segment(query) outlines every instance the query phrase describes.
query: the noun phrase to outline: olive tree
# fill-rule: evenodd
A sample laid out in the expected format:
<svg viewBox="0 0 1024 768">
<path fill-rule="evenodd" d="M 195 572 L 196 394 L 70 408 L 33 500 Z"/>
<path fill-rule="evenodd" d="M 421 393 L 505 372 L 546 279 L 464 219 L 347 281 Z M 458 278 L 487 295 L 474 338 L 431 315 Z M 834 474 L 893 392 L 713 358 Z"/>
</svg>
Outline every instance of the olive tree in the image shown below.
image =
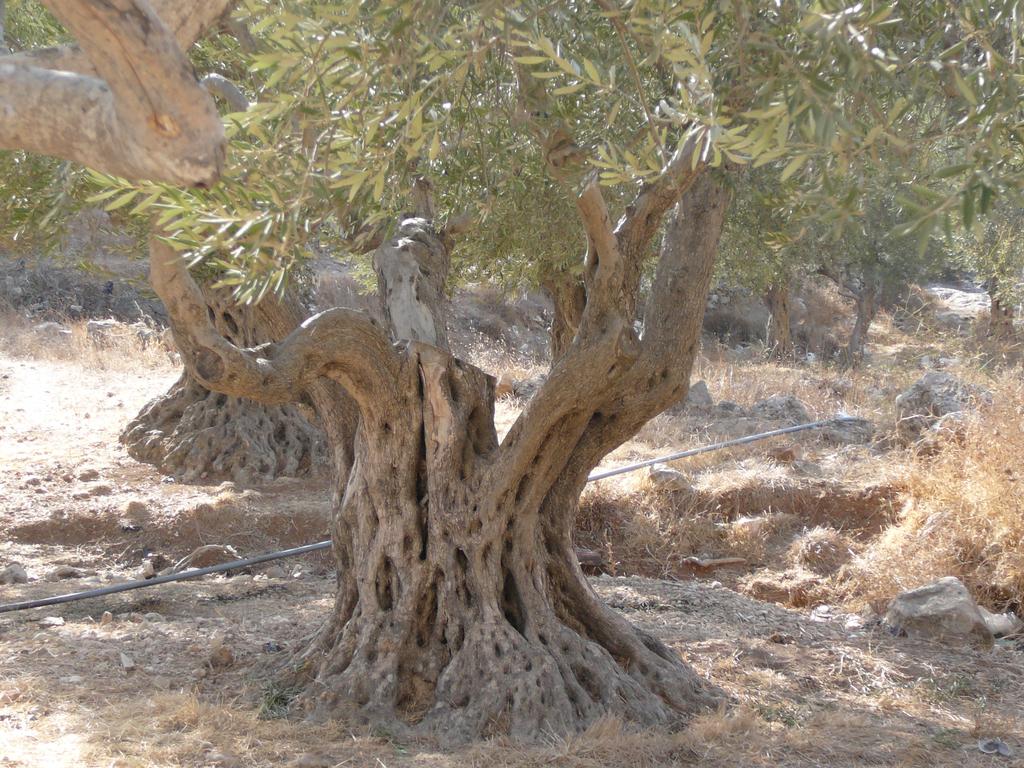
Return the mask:
<svg viewBox="0 0 1024 768">
<path fill-rule="evenodd" d="M 1000 344 L 1013 344 L 1019 341 L 1019 334 L 1015 327 L 1016 309 L 1021 302 L 1024 279 L 1024 251 L 1017 228 L 1021 223 L 1021 210 L 1018 204 L 1001 203 L 995 205 L 987 217 L 975 224 L 972 231 L 959 233 L 953 238 L 954 264 L 976 275 L 984 282 L 990 298 L 990 316 L 987 336 Z"/>
<path fill-rule="evenodd" d="M 601 603 L 581 573 L 571 542 L 577 501 L 592 468 L 651 418 L 685 396 L 736 167 L 775 164 L 802 182 L 809 205 L 826 206 L 838 220 L 851 216 L 858 195 L 837 200 L 834 183 L 885 145 L 906 148 L 938 131 L 998 151 L 1015 123 L 984 114 L 975 91 L 1007 101 L 1005 82 L 986 73 L 1018 66 L 1003 51 L 1019 30 L 987 5 L 729 5 L 698 2 L 457 4 L 400 0 L 379 4 L 258 2 L 246 7 L 271 49 L 252 54 L 251 67 L 268 75 L 248 110 L 220 120 L 182 55 L 173 19 L 215 15 L 210 3 L 167 4 L 165 24 L 144 0 L 67 0 L 48 4 L 82 46 L 80 75 L 55 74 L 42 63 L 0 64 L 0 74 L 35 111 L 0 112 L 0 143 L 89 164 L 108 175 L 110 200 L 152 217 L 150 271 L 189 373 L 209 391 L 278 405 L 310 399 L 327 425 L 335 472 L 333 539 L 339 580 L 334 609 L 293 666 L 306 687 L 300 700 L 319 716 L 341 712 L 437 732 L 454 741 L 500 732 L 523 738 L 579 729 L 610 713 L 641 724 L 670 724 L 717 700 L 713 689 L 670 650 Z M 494 431 L 494 381 L 447 349 L 444 289 L 460 241 L 498 224 L 551 237 L 551 228 L 500 203 L 525 177 L 556 184 L 579 224 L 578 321 L 550 373 L 504 437 Z M 224 335 L 189 267 L 213 268 L 241 303 L 287 294 L 290 276 L 318 240 L 371 248 L 384 322 L 341 308 L 311 316 L 278 341 L 244 348 Z M 908 225 L 915 231 L 933 228 L 968 190 L 1012 188 L 1015 168 L 973 156 L 954 176 L 963 184 L 944 198 L 925 188 Z M 932 124 L 905 120 L 904 94 L 929 98 L 946 77 L 952 86 Z M 639 291 L 645 269 L 654 275 L 646 298 Z"/>
</svg>

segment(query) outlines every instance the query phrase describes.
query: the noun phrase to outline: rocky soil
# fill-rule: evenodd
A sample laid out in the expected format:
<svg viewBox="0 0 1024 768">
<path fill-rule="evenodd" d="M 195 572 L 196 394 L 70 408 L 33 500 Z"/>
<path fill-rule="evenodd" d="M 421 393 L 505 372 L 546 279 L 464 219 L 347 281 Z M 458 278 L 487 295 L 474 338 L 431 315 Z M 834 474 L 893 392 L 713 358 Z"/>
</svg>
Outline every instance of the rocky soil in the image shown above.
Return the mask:
<svg viewBox="0 0 1024 768">
<path fill-rule="evenodd" d="M 601 723 L 579 738 L 538 733 L 539 746 L 520 748 L 498 740 L 448 755 L 428 742 L 407 742 L 345 722 L 312 725 L 289 712 L 290 693 L 274 675 L 329 611 L 333 580 L 331 560 L 320 554 L 243 571 L 38 610 L 0 614 L 0 766 L 423 766 L 814 765 L 989 766 L 1018 760 L 980 752 L 978 739 L 999 737 L 1017 757 L 1024 752 L 1024 656 L 1011 641 L 984 647 L 896 636 L 870 613 L 850 614 L 814 599 L 814 589 L 836 566 L 833 557 L 868 529 L 877 531 L 893 498 L 880 471 L 886 455 L 861 434 L 842 446 L 826 436 L 783 442 L 687 465 L 680 486 L 664 489 L 640 475 L 618 485 L 607 480 L 593 488 L 581 517 L 580 541 L 611 553 L 592 586 L 612 605 L 668 643 L 722 691 L 723 710 L 699 718 L 681 733 L 630 733 L 615 722 Z M 202 545 L 229 545 L 242 556 L 325 538 L 329 490 L 321 480 L 283 480 L 248 490 L 229 483 L 181 484 L 129 459 L 117 444 L 117 432 L 148 398 L 164 391 L 177 372 L 168 361 L 134 365 L 104 357 L 84 359 L 6 354 L 0 362 L 0 568 L 19 562 L 28 582 L 0 585 L 0 604 L 86 589 L 164 569 Z M 609 466 L 648 456 L 666 445 L 687 445 L 821 412 L 796 413 L 792 403 L 726 405 L 722 415 L 721 384 L 711 381 L 712 402 L 660 420 L 609 459 Z M 686 542 L 658 534 L 638 547 L 635 506 L 646 503 L 689 510 Z M 740 566 L 701 568 L 688 560 L 744 553 Z M 514 392 L 504 402 L 498 420 L 508 423 L 519 404 Z M 802 573 L 804 600 L 782 588 Z M 871 484 L 857 477 L 856 466 L 870 470 Z M 207 552 L 208 563 L 231 554 Z"/>
</svg>

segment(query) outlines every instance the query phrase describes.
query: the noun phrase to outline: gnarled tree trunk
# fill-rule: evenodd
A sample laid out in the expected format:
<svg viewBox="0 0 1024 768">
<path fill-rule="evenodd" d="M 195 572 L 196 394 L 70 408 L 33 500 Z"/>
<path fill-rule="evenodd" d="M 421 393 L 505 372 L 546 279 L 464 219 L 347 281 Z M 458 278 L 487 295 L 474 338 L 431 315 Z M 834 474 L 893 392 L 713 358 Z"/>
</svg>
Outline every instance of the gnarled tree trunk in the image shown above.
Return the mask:
<svg viewBox="0 0 1024 768">
<path fill-rule="evenodd" d="M 325 717 L 338 712 L 433 731 L 454 742 L 502 732 L 531 741 L 545 733 L 575 731 L 610 713 L 641 724 L 669 724 L 714 701 L 706 685 L 660 642 L 633 627 L 598 600 L 580 570 L 570 539 L 577 502 L 591 468 L 666 406 L 685 396 L 727 198 L 723 186 L 707 173 L 693 173 L 689 146 L 674 159 L 674 172 L 644 190 L 614 231 L 596 183 L 588 184 L 578 203 L 590 239 L 584 275 L 587 299 L 577 335 L 503 441 L 495 434 L 493 381 L 486 374 L 452 356 L 437 333 L 439 314 L 432 290 L 408 289 L 434 277 L 448 246 L 423 218 L 408 219 L 377 256 L 384 300 L 415 305 L 389 308 L 390 334 L 360 313 L 334 309 L 310 319 L 283 341 L 250 351 L 228 343 L 209 322 L 203 300 L 182 265 L 158 239 L 153 241 L 152 280 L 168 308 L 184 361 L 204 385 L 230 395 L 249 395 L 267 402 L 288 402 L 323 378 L 339 382 L 360 410 L 351 470 L 339 485 L 333 534 L 339 581 L 334 613 L 299 661 L 308 709 Z M 636 285 L 627 261 L 642 253 L 666 212 L 687 188 L 667 227 L 642 339 L 633 330 Z M 398 274 L 403 290 L 388 278 Z"/>
<path fill-rule="evenodd" d="M 186 370 L 168 392 L 149 402 L 121 433 L 120 439 L 129 455 L 187 483 L 208 478 L 227 478 L 246 486 L 280 477 L 302 477 L 326 467 L 326 439 L 311 408 L 296 404 L 266 405 L 246 398 L 232 397 L 206 389 Z M 300 324 L 304 313 L 292 300 L 280 301 L 271 298 L 254 307 L 236 305 L 229 291 L 206 288 L 203 293 L 218 332 L 237 346 L 252 347 L 283 338 Z"/>
<path fill-rule="evenodd" d="M 1018 341 L 1014 324 L 1015 318 L 1015 310 L 1013 304 L 1005 300 L 999 293 L 999 284 L 997 279 L 993 277 L 987 282 L 987 288 L 990 299 L 990 319 L 988 333 L 988 337 L 1000 343 L 1013 343 Z"/>
<path fill-rule="evenodd" d="M 587 181 L 577 203 L 589 240 L 583 275 L 587 301 L 574 339 L 500 444 L 493 425 L 493 385 L 486 375 L 449 354 L 432 298 L 429 259 L 447 251 L 449 240 L 423 217 L 406 220 L 381 257 L 398 259 L 398 268 L 380 270 L 392 333 L 357 311 L 334 309 L 308 319 L 280 340 L 244 348 L 226 338 L 184 263 L 159 236 L 151 239 L 151 280 L 166 306 L 184 363 L 198 383 L 211 391 L 277 406 L 310 400 L 324 419 L 338 481 L 333 533 L 339 583 L 334 612 L 301 660 L 308 684 L 303 699 L 318 713 L 346 710 L 370 718 L 434 729 L 453 742 L 497 732 L 532 740 L 552 732 L 579 730 L 609 712 L 646 725 L 669 723 L 714 701 L 704 682 L 658 641 L 633 627 L 598 600 L 579 570 L 571 545 L 572 518 L 589 470 L 653 416 L 686 394 L 727 199 L 723 185 L 696 160 L 706 135 L 691 130 L 656 181 L 644 186 L 614 229 L 595 178 Z M 81 44 L 98 77 L 58 74 L 30 66 L 0 67 L 0 87 L 17 96 L 13 108 L 0 113 L 0 144 L 67 157 L 113 173 L 193 185 L 216 182 L 225 146 L 221 124 L 172 35 L 147 2 L 127 0 L 111 3 L 46 0 Z M 670 209 L 654 285 L 645 309 L 642 338 L 634 332 L 639 279 L 649 244 Z"/>
<path fill-rule="evenodd" d="M 553 304 L 553 317 L 550 335 L 550 349 L 552 365 L 565 354 L 576 335 L 579 329 L 586 303 L 586 289 L 581 277 L 566 269 L 560 269 L 547 274 L 542 281 L 542 287 Z"/>
<path fill-rule="evenodd" d="M 793 358 L 794 350 L 791 324 L 789 286 L 785 283 L 774 283 L 767 288 L 764 299 L 770 314 L 770 322 L 768 332 L 768 347 L 776 358 L 785 360 Z"/>
<path fill-rule="evenodd" d="M 879 290 L 877 284 L 865 282 L 856 294 L 855 304 L 856 308 L 854 325 L 843 353 L 843 363 L 850 366 L 857 365 L 863 358 L 869 329 L 878 311 Z"/>
</svg>

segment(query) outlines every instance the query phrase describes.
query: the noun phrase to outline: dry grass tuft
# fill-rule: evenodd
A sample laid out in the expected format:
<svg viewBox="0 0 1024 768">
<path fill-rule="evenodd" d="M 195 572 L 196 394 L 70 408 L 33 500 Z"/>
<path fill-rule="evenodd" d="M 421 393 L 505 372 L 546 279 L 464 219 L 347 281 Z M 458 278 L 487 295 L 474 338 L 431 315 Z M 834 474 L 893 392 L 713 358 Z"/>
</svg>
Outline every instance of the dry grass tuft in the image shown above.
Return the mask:
<svg viewBox="0 0 1024 768">
<path fill-rule="evenodd" d="M 604 552 L 612 573 L 626 573 L 662 577 L 680 573 L 684 557 L 718 551 L 722 548 L 723 533 L 710 516 L 699 514 L 691 497 L 682 493 L 663 493 L 651 490 L 635 491 L 619 485 L 602 483 L 591 487 L 583 496 L 575 530 L 578 542 L 584 546 Z"/>
<path fill-rule="evenodd" d="M 836 529 L 817 525 L 794 539 L 787 553 L 787 559 L 793 567 L 803 568 L 820 575 L 829 575 L 834 573 L 851 558 L 853 553 L 849 539 Z"/>
</svg>

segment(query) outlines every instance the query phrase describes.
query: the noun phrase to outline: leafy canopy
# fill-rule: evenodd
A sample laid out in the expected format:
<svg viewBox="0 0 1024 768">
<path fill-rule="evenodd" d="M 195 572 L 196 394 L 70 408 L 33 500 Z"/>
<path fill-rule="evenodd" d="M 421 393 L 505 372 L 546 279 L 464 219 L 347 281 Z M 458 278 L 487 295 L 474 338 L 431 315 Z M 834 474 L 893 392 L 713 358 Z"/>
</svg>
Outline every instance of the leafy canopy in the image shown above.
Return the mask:
<svg viewBox="0 0 1024 768">
<path fill-rule="evenodd" d="M 689 136 L 701 142 L 693 161 L 716 166 L 762 168 L 774 175 L 785 205 L 799 207 L 838 232 L 863 215 L 862 202 L 878 166 L 897 162 L 904 174 L 897 206 L 903 233 L 924 240 L 947 221 L 968 226 L 999 197 L 1016 195 L 1022 186 L 1020 12 L 1013 2 L 760 2 L 705 0 L 598 0 L 594 2 L 443 2 L 436 0 L 304 3 L 286 0 L 248 0 L 236 11 L 257 44 L 251 54 L 223 35 L 201 45 L 194 57 L 201 71 L 216 70 L 236 81 L 252 102 L 246 111 L 225 115 L 231 142 L 226 180 L 211 191 L 188 191 L 97 177 L 104 189 L 94 197 L 112 210 L 153 215 L 191 259 L 209 261 L 246 301 L 280 286 L 317 243 L 353 250 L 401 211 L 412 179 L 425 174 L 435 183 L 441 213 L 474 222 L 460 249 L 459 269 L 469 277 L 533 279 L 548 266 L 566 264 L 583 248 L 572 203 L 575 186 L 586 172 L 598 173 L 614 209 L 660 175 L 676 147 Z M 940 147 L 950 162 L 937 169 L 926 146 Z"/>
</svg>

